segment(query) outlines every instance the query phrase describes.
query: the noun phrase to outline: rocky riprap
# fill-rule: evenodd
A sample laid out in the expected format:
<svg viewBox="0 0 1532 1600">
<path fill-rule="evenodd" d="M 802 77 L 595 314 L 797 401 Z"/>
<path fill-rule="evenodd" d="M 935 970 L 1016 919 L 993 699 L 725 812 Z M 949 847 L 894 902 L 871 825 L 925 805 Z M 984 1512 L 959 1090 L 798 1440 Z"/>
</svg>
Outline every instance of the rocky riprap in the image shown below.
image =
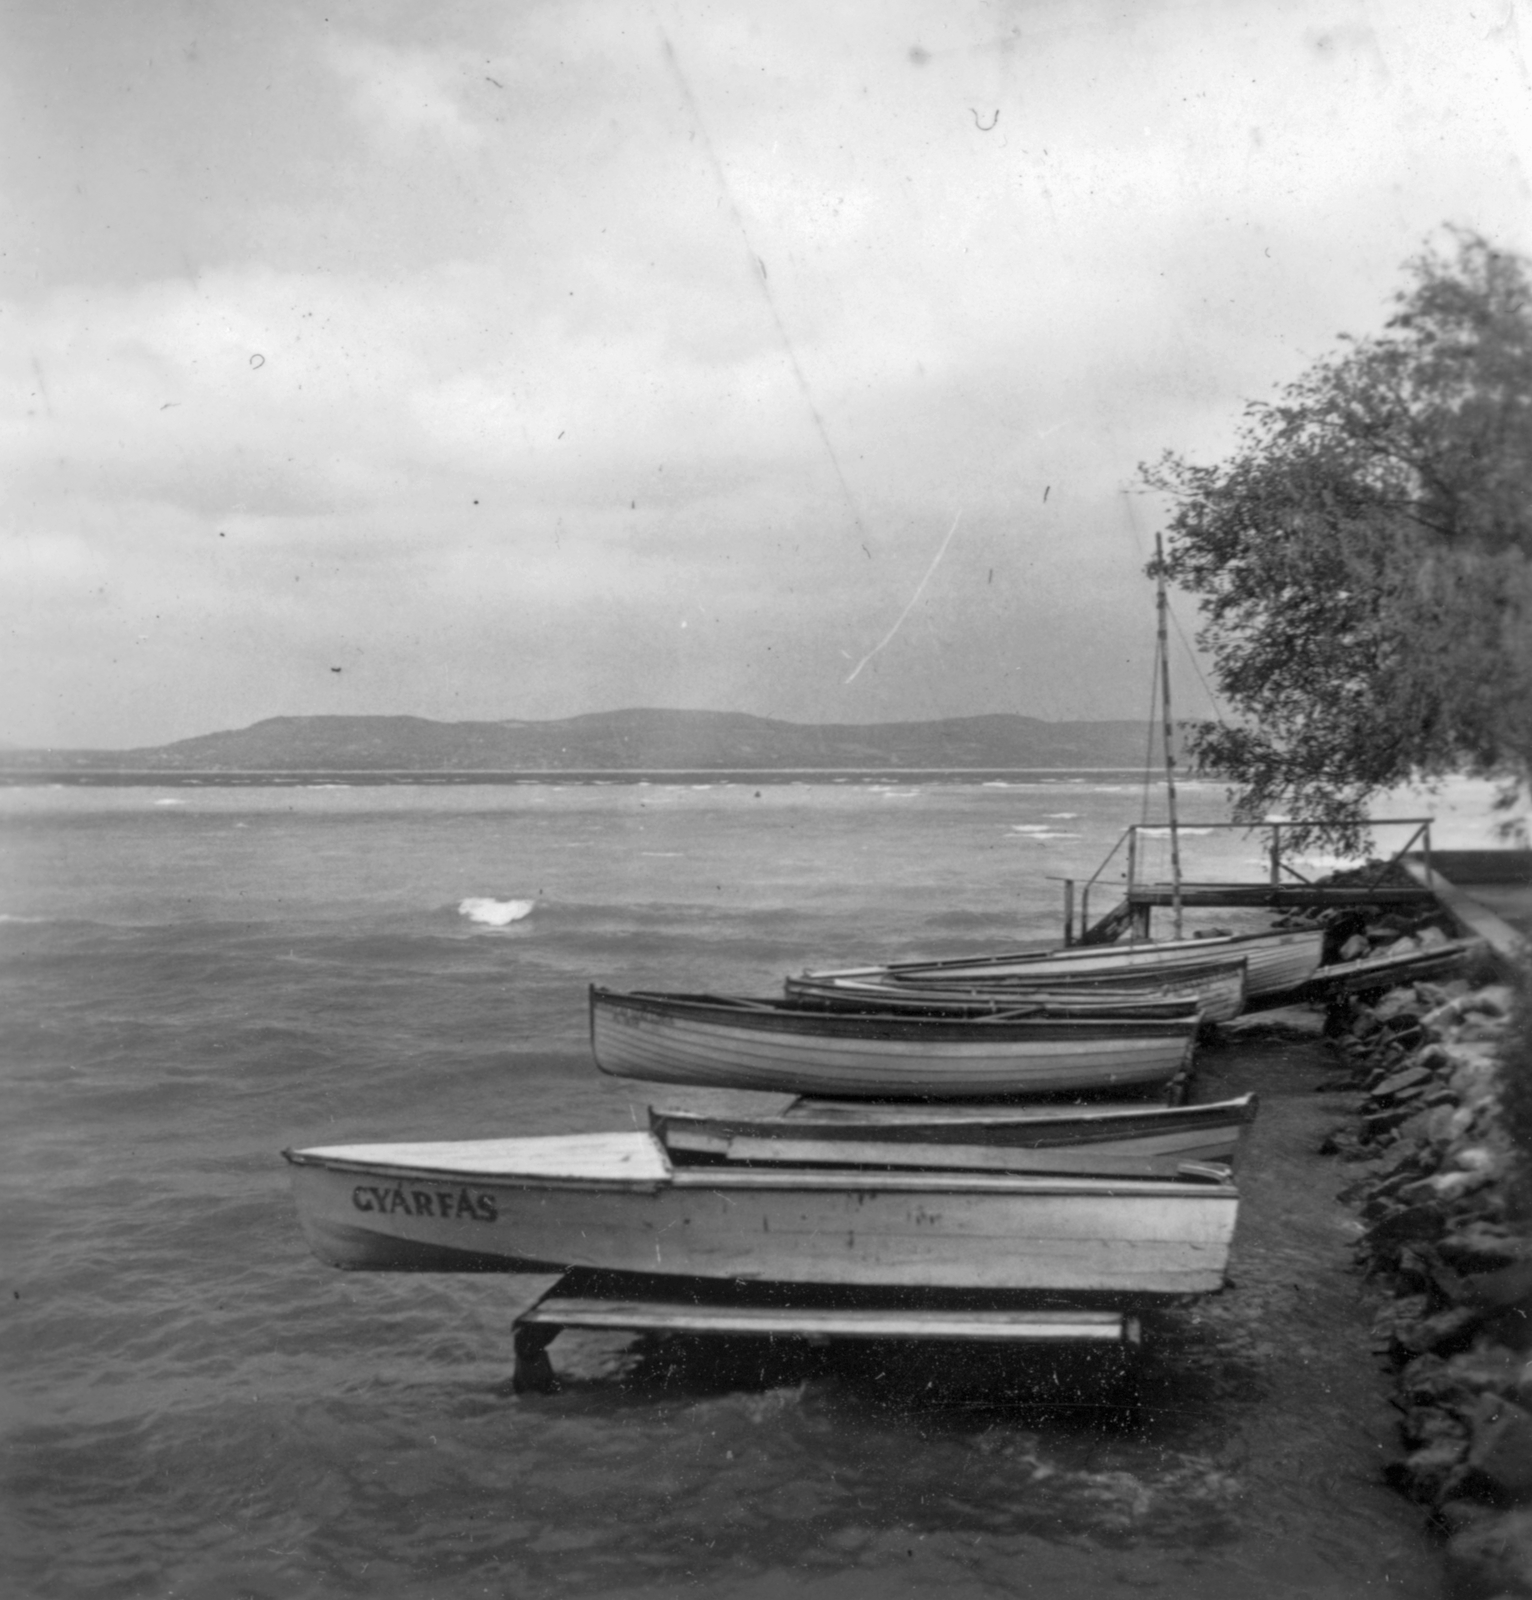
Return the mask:
<svg viewBox="0 0 1532 1600">
<path fill-rule="evenodd" d="M 1404 1455 L 1388 1469 L 1395 1485 L 1428 1509 L 1445 1533 L 1452 1591 L 1460 1600 L 1532 1595 L 1532 1209 L 1528 1206 L 1527 1159 L 1511 1135 L 1512 1074 L 1532 1071 L 1522 1006 L 1514 986 L 1488 966 L 1447 981 L 1422 981 L 1331 1002 L 1327 1030 L 1348 1071 L 1329 1088 L 1357 1092 L 1355 1116 L 1326 1139 L 1325 1151 L 1366 1167 L 1341 1193 L 1360 1209 L 1359 1265 L 1389 1297 L 1377 1327 L 1377 1349 L 1394 1370 Z M 1331 961 L 1421 947 L 1449 937 L 1440 920 L 1395 913 L 1370 920 L 1330 912 Z"/>
</svg>

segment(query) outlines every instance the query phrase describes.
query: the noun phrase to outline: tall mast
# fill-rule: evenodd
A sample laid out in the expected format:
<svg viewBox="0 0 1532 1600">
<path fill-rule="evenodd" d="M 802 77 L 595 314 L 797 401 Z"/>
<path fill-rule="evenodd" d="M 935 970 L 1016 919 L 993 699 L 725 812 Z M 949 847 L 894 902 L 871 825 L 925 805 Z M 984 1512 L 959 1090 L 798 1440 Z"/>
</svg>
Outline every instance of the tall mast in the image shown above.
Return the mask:
<svg viewBox="0 0 1532 1600">
<path fill-rule="evenodd" d="M 1168 604 L 1164 574 L 1161 534 L 1156 533 L 1157 619 L 1162 698 L 1162 723 L 1170 837 L 1174 938 L 1181 939 L 1183 930 L 1182 917 L 1181 879 L 1172 723 L 1167 624 Z"/>
</svg>

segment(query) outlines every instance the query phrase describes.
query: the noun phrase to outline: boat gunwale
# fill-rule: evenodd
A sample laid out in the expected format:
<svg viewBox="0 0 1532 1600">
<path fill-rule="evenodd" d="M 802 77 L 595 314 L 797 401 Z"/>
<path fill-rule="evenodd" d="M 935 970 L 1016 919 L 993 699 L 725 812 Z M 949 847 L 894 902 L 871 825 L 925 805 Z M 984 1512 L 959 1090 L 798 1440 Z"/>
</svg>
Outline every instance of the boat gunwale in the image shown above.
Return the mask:
<svg viewBox="0 0 1532 1600">
<path fill-rule="evenodd" d="M 1080 990 L 1074 995 L 1065 990 L 1020 987 L 1010 992 L 998 984 L 985 988 L 932 987 L 854 980 L 827 982 L 796 976 L 785 979 L 786 997 L 806 1010 L 871 1013 L 916 1014 L 925 1013 L 967 1020 L 966 1014 L 991 1016 L 1011 1020 L 1123 1020 L 1182 1021 L 1209 1008 L 1206 997 L 1186 990 Z"/>
<path fill-rule="evenodd" d="M 1008 976 L 1030 979 L 1034 972 L 1056 975 L 1075 964 L 1111 956 L 1158 955 L 1166 957 L 1165 968 L 1181 972 L 1238 961 L 1250 961 L 1242 947 L 1260 943 L 1270 948 L 1285 948 L 1297 942 L 1323 938 L 1323 929 L 1278 929 L 1269 931 L 1163 941 L 1151 940 L 1014 951 L 968 957 L 948 957 L 863 965 L 847 968 L 805 970 L 804 976 L 816 979 L 861 978 L 882 974 L 903 982 L 907 973 L 923 977 L 928 974 L 1012 965 L 1027 966 L 1028 972 Z M 1209 951 L 1206 963 L 1197 963 L 1196 958 L 1203 949 Z M 1175 966 L 1176 958 L 1186 958 L 1187 966 Z M 1140 962 L 1139 967 L 1153 969 L 1152 964 Z"/>
<path fill-rule="evenodd" d="M 1048 983 L 1070 982 L 1058 970 L 1070 956 L 1098 956 L 1144 950 L 1150 947 L 1142 943 L 1135 946 L 1072 947 L 1069 951 L 1046 953 L 1020 953 L 941 958 L 926 962 L 894 963 L 881 967 L 806 971 L 802 976 L 818 981 L 845 979 L 856 981 L 877 981 L 868 975 L 886 974 L 886 981 L 902 984 L 930 973 L 1007 964 L 1035 966 L 1039 978 L 1046 973 Z M 1241 954 L 1206 961 L 1169 965 L 1175 976 L 1159 978 L 1161 986 L 1171 988 L 1179 982 L 1214 981 L 1235 976 L 1239 968 L 1248 976 L 1249 956 Z M 1130 970 L 1154 974 L 1154 966 L 1147 964 L 1117 972 L 1086 972 L 1073 974 L 1075 982 L 1084 977 L 1094 979 L 1103 989 Z M 1019 988 L 1033 985 L 1034 973 L 1030 970 L 997 978 L 996 983 L 1014 984 Z M 1148 976 L 1139 981 L 1147 992 L 1153 989 Z"/>
<path fill-rule="evenodd" d="M 475 1173 L 471 1170 L 383 1165 L 377 1162 L 318 1156 L 306 1151 L 286 1149 L 281 1154 L 292 1166 L 340 1174 L 364 1174 L 392 1180 L 426 1181 L 489 1189 L 571 1189 L 597 1192 L 658 1194 L 668 1189 L 803 1190 L 873 1194 L 885 1192 L 1076 1196 L 1101 1198 L 1238 1199 L 1234 1180 L 1134 1178 L 973 1173 L 958 1169 L 936 1172 L 879 1171 L 871 1182 L 868 1169 L 783 1168 L 779 1169 L 677 1168 L 660 1178 L 588 1177 Z"/>
<path fill-rule="evenodd" d="M 863 1121 L 830 1117 L 815 1122 L 811 1114 L 764 1116 L 701 1113 L 650 1108 L 650 1128 L 663 1145 L 660 1126 L 674 1123 L 684 1128 L 706 1125 L 744 1134 L 763 1129 L 795 1138 L 818 1136 L 814 1130 L 825 1130 L 825 1137 L 866 1137 L 897 1138 L 902 1134 L 916 1135 L 935 1127 L 956 1131 L 991 1125 L 1027 1125 L 1043 1131 L 1078 1122 L 1104 1128 L 1144 1122 L 1169 1129 L 1228 1120 L 1243 1125 L 1254 1121 L 1259 1105 L 1258 1096 L 1252 1092 L 1226 1100 L 1176 1105 L 1117 1105 L 1097 1111 L 1084 1104 L 1042 1113 L 1022 1105 L 1013 1114 L 942 1116 L 938 1106 L 927 1119 L 912 1118 L 880 1123 L 873 1117 Z"/>
</svg>

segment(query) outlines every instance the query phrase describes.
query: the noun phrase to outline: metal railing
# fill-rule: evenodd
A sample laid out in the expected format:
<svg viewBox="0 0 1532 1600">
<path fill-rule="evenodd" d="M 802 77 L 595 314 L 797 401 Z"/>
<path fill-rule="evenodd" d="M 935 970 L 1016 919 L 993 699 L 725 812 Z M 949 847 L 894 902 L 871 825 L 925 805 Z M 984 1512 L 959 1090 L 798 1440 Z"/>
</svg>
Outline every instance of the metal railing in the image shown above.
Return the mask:
<svg viewBox="0 0 1532 1600">
<path fill-rule="evenodd" d="M 1126 828 L 1103 861 L 1081 887 L 1079 897 L 1081 934 L 1090 927 L 1089 911 L 1090 893 L 1125 847 L 1127 855 L 1124 904 L 1131 904 L 1138 885 L 1138 871 L 1141 859 L 1140 835 L 1164 835 L 1169 833 L 1169 823 L 1133 824 Z M 1200 821 L 1182 828 L 1194 827 L 1198 833 L 1214 830 L 1270 835 L 1265 852 L 1268 865 L 1267 883 L 1275 889 L 1287 879 L 1308 886 L 1313 882 L 1282 856 L 1283 829 L 1290 832 L 1299 827 L 1312 831 L 1313 825 L 1277 819 L 1257 824 Z M 1406 841 L 1385 861 L 1381 861 L 1372 877 L 1358 887 L 1376 885 L 1419 841 L 1424 864 L 1429 871 L 1431 855 L 1430 831 L 1434 818 L 1364 818 L 1361 825 L 1369 830 L 1381 827 L 1413 827 Z M 1065 877 L 1065 944 L 1074 943 L 1075 879 Z"/>
</svg>

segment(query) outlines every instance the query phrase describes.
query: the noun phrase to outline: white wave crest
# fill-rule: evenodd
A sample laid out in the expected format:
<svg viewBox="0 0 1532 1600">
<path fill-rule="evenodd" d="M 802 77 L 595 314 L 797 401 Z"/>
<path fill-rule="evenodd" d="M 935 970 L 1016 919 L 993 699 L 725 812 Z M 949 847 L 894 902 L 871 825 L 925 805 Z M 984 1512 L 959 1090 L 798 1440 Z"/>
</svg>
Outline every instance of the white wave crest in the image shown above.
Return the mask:
<svg viewBox="0 0 1532 1600">
<path fill-rule="evenodd" d="M 532 914 L 536 901 L 515 899 L 509 900 L 498 900 L 486 897 L 469 897 L 460 902 L 458 909 L 460 914 L 472 922 L 491 927 L 503 927 L 523 919 Z"/>
</svg>

